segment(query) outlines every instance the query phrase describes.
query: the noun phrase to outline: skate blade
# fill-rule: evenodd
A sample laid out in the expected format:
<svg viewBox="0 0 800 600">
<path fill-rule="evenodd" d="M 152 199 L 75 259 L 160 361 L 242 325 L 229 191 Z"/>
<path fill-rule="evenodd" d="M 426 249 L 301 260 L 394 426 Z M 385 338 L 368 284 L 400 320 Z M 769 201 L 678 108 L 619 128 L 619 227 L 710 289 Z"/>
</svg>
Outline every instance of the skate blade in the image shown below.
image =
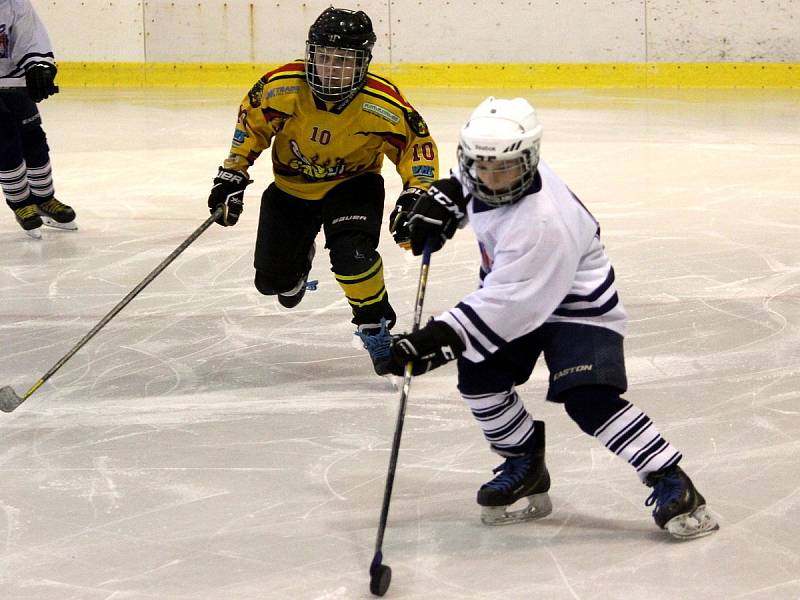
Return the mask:
<svg viewBox="0 0 800 600">
<path fill-rule="evenodd" d="M 705 536 L 710 534 L 719 529 L 719 525 L 713 517 L 706 509 L 705 505 L 697 508 L 694 512 L 676 516 L 668 522 L 666 524 L 665 528 L 672 537 L 681 540 L 687 540 Z"/>
<path fill-rule="evenodd" d="M 26 235 L 33 239 L 40 240 L 42 239 L 42 234 L 41 229 L 42 228 L 38 227 L 37 228 L 29 230 L 23 230 Z"/>
<path fill-rule="evenodd" d="M 507 506 L 499 506 L 495 507 L 483 506 L 481 514 L 481 520 L 484 525 L 494 526 L 510 524 L 542 518 L 548 515 L 552 512 L 552 504 L 547 492 L 539 494 L 534 494 L 525 498 L 528 502 L 528 506 L 522 509 L 514 511 L 509 511 Z"/>
<path fill-rule="evenodd" d="M 41 216 L 42 221 L 44 225 L 54 228 L 58 229 L 67 230 L 77 230 L 78 226 L 74 220 L 66 223 L 61 223 L 49 217 Z"/>
</svg>

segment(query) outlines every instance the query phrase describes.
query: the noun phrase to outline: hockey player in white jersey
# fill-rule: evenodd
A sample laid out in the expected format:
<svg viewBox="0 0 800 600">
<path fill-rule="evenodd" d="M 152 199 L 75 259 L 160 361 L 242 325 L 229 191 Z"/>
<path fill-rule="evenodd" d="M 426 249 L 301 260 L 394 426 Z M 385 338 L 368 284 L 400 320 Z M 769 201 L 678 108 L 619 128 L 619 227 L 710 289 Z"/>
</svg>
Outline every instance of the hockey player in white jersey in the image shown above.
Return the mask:
<svg viewBox="0 0 800 600">
<path fill-rule="evenodd" d="M 74 210 L 55 198 L 49 150 L 36 104 L 59 91 L 54 82 L 56 70 L 52 48 L 46 31 L 29 0 L 0 0 L 0 184 L 7 202 L 23 230 L 32 238 L 41 238 L 41 224 L 63 229 L 76 229 Z"/>
<path fill-rule="evenodd" d="M 542 130 L 533 107 L 523 98 L 507 100 L 490 97 L 479 105 L 459 134 L 458 162 L 449 179 L 436 181 L 409 213 L 410 240 L 414 254 L 420 254 L 427 241 L 436 252 L 457 228 L 471 222 L 478 239 L 482 261 L 479 288 L 416 332 L 393 337 L 390 370 L 399 376 L 409 360 L 418 375 L 458 358 L 458 387 L 493 450 L 506 459 L 495 471 L 498 475 L 479 489 L 477 496 L 484 524 L 495 525 L 542 517 L 552 511 L 549 496 L 550 478 L 545 463 L 545 424 L 530 417 L 515 388 L 529 379 L 538 357 L 543 354 L 550 373 L 547 399 L 561 404 L 579 427 L 629 463 L 652 492 L 645 504 L 654 505 L 654 522 L 677 538 L 688 539 L 708 534 L 719 528 L 700 494 L 678 464 L 683 455 L 661 435 L 647 415 L 620 396 L 627 388 L 622 341 L 627 316 L 616 290 L 614 270 L 601 244 L 599 224 L 572 192 L 538 156 Z M 529 503 L 523 510 L 512 510 L 508 507 L 526 497 Z"/>
</svg>

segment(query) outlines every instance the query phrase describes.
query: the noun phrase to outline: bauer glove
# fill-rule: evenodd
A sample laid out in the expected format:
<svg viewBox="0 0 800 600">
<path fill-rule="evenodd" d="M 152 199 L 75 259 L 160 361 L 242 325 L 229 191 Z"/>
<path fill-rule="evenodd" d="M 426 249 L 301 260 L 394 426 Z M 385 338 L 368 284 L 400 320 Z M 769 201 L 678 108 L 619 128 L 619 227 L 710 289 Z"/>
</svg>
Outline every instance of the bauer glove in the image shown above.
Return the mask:
<svg viewBox="0 0 800 600">
<path fill-rule="evenodd" d="M 57 70 L 55 66 L 49 63 L 36 63 L 29 66 L 25 73 L 26 85 L 29 96 L 33 102 L 37 103 L 58 92 L 58 87 L 54 84 L 54 80 Z"/>
<path fill-rule="evenodd" d="M 444 322 L 431 319 L 426 326 L 412 333 L 393 336 L 390 348 L 390 360 L 388 368 L 390 373 L 400 376 L 404 375 L 405 364 L 412 361 L 412 375 L 419 375 L 441 366 L 459 357 L 465 348 L 464 343 L 452 328 Z"/>
<path fill-rule="evenodd" d="M 426 241 L 430 241 L 431 253 L 439 250 L 448 239 L 452 238 L 459 224 L 466 214 L 464 209 L 466 202 L 462 193 L 461 184 L 454 178 L 436 181 L 425 194 L 420 197 L 408 215 L 408 225 L 410 233 L 410 243 L 413 254 L 418 255 L 422 254 Z"/>
<path fill-rule="evenodd" d="M 389 230 L 392 235 L 395 242 L 404 249 L 410 249 L 410 233 L 408 225 L 408 216 L 410 211 L 419 198 L 425 194 L 425 190 L 414 187 L 409 187 L 400 194 L 392 211 L 389 217 Z"/>
<path fill-rule="evenodd" d="M 246 187 L 252 182 L 245 173 L 220 167 L 217 176 L 213 181 L 214 185 L 208 199 L 208 205 L 211 213 L 214 214 L 218 207 L 222 206 L 223 210 L 215 221 L 219 224 L 225 226 L 232 226 L 236 224 L 243 209 L 243 195 Z"/>
</svg>

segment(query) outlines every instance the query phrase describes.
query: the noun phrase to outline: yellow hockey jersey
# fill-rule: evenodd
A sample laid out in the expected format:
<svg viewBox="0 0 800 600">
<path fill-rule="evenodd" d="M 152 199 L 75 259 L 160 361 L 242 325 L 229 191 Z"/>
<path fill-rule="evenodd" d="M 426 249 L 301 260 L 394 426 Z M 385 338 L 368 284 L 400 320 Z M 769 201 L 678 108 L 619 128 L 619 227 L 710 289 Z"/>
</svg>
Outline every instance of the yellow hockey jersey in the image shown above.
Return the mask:
<svg viewBox="0 0 800 600">
<path fill-rule="evenodd" d="M 276 185 L 285 192 L 307 200 L 318 200 L 341 181 L 366 173 L 380 173 L 384 155 L 394 163 L 405 187 L 427 188 L 438 176 L 438 154 L 436 146 L 423 119 L 390 81 L 370 73 L 358 94 L 344 106 L 327 104 L 315 98 L 306 82 L 304 61 L 296 60 L 267 73 L 261 77 L 242 101 L 229 157 L 224 163 L 224 167 L 245 172 L 266 148 L 272 147 L 273 169 Z"/>
</svg>

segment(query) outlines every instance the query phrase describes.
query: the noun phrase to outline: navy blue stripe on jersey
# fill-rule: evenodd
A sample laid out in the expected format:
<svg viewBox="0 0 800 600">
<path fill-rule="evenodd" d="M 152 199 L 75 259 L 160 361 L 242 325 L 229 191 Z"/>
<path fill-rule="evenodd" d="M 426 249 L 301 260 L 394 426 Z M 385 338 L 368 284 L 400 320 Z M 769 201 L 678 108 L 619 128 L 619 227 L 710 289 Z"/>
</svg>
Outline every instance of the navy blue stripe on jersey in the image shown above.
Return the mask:
<svg viewBox="0 0 800 600">
<path fill-rule="evenodd" d="M 491 329 L 480 317 L 473 308 L 463 302 L 459 302 L 456 306 L 456 308 L 461 310 L 464 315 L 468 318 L 477 331 L 481 333 L 485 337 L 493 344 L 498 347 L 502 346 L 506 343 L 504 339 Z"/>
<path fill-rule="evenodd" d="M 592 292 L 586 295 L 574 294 L 569 294 L 562 300 L 562 304 L 566 303 L 581 302 L 591 302 L 595 301 L 603 295 L 611 286 L 615 280 L 615 273 L 613 267 L 611 267 L 608 275 L 605 281 Z"/>
<path fill-rule="evenodd" d="M 456 313 L 451 313 L 454 319 L 458 322 L 462 329 L 466 334 L 469 339 L 470 343 L 481 355 L 488 358 L 491 354 L 470 332 L 462 321 Z"/>
<path fill-rule="evenodd" d="M 53 52 L 32 52 L 26 54 L 17 60 L 17 65 L 22 68 L 26 63 L 34 61 L 38 59 L 45 58 L 53 59 L 54 56 Z"/>
<path fill-rule="evenodd" d="M 615 292 L 609 300 L 601 306 L 583 309 L 572 309 L 558 308 L 552 314 L 565 317 L 596 317 L 604 314 L 616 307 L 619 302 L 618 294 Z"/>
</svg>

